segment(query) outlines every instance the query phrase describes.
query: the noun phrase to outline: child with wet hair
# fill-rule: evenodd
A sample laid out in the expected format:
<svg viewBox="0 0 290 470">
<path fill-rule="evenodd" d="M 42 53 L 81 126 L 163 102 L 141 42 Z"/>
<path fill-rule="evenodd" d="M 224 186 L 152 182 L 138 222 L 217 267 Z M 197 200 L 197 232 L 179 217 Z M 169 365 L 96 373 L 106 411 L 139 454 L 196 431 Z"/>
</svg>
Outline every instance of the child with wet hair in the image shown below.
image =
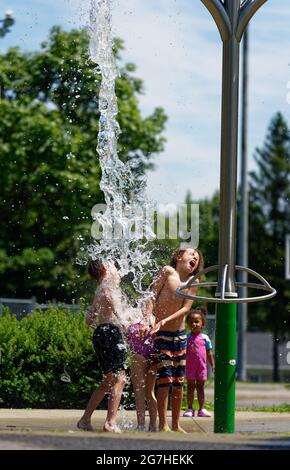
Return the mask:
<svg viewBox="0 0 290 470">
<path fill-rule="evenodd" d="M 211 417 L 211 415 L 204 407 L 205 396 L 204 389 L 205 383 L 207 379 L 207 361 L 208 361 L 214 374 L 215 368 L 214 359 L 212 349 L 212 344 L 210 338 L 202 332 L 206 322 L 207 309 L 203 305 L 189 312 L 187 319 L 187 324 L 191 332 L 190 333 L 187 341 L 186 360 L 186 369 L 185 374 L 187 382 L 187 396 L 188 408 L 183 415 L 185 417 L 194 417 L 195 411 L 193 408 L 194 394 L 196 388 L 199 407 L 197 414 L 198 417 Z"/>
<path fill-rule="evenodd" d="M 177 289 L 203 268 L 203 257 L 200 251 L 194 248 L 180 248 L 172 254 L 171 266 L 164 266 L 157 277 L 153 282 L 151 289 L 153 296 L 151 300 L 152 304 L 151 308 L 156 320 L 155 326 L 151 329 L 151 334 L 155 336 L 154 343 L 157 367 L 157 400 L 160 431 L 170 431 L 167 416 L 169 395 L 171 391 L 172 405 L 172 431 L 186 432 L 180 425 L 180 413 L 182 401 L 186 354 L 186 347 L 185 318 L 192 306 L 193 300 L 185 298 L 176 293 Z M 197 285 L 187 289 L 187 293 L 193 296 L 196 292 Z"/>
<path fill-rule="evenodd" d="M 122 301 L 122 295 L 120 287 L 121 278 L 113 262 L 104 262 L 101 260 L 93 260 L 89 262 L 88 271 L 91 277 L 96 281 L 97 287 L 92 305 L 87 312 L 86 323 L 94 329 L 93 340 L 93 344 L 99 365 L 103 375 L 103 380 L 97 389 L 93 392 L 83 415 L 77 424 L 77 428 L 87 431 L 93 431 L 91 420 L 91 416 L 106 394 L 109 394 L 107 415 L 103 427 L 103 431 L 117 433 L 121 432 L 116 423 L 117 413 L 125 383 L 126 355 L 126 347 L 124 339 L 121 313 L 124 311 L 125 307 Z"/>
</svg>

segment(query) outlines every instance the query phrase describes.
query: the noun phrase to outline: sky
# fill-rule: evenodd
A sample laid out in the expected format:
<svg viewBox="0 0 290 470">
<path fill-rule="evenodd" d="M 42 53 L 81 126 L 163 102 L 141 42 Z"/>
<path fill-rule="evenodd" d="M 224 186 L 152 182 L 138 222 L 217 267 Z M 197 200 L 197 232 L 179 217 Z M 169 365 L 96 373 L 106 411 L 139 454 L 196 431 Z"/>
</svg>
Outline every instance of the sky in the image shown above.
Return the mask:
<svg viewBox="0 0 290 470">
<path fill-rule="evenodd" d="M 148 173 L 148 193 L 150 198 L 160 203 L 182 203 L 189 189 L 194 200 L 210 196 L 219 188 L 222 44 L 215 23 L 200 0 L 112 0 L 112 18 L 114 35 L 122 38 L 125 42 L 124 61 L 136 63 L 137 68 L 136 75 L 145 81 L 145 93 L 139 100 L 143 116 L 150 115 L 156 106 L 162 106 L 168 116 L 165 135 L 167 140 L 164 152 L 155 157 L 156 171 Z M 271 118 L 278 112 L 282 112 L 290 127 L 290 3 L 283 0 L 269 0 L 251 20 L 250 33 L 249 127 L 249 170 L 255 169 L 253 155 L 256 147 L 262 147 Z M 67 29 L 88 25 L 90 0 L 1 0 L 0 5 L 0 18 L 4 18 L 5 10 L 12 10 L 16 19 L 12 32 L 0 41 L 1 51 L 18 44 L 23 50 L 37 50 L 53 25 L 57 24 Z"/>
</svg>

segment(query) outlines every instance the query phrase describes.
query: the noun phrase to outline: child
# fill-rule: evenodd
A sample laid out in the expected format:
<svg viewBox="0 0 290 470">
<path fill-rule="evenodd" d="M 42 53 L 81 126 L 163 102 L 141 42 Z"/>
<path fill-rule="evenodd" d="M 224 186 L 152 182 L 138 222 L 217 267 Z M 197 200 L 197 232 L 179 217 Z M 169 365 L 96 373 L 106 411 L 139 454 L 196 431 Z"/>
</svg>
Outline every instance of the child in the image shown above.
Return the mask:
<svg viewBox="0 0 290 470">
<path fill-rule="evenodd" d="M 99 405 L 105 394 L 109 392 L 108 407 L 107 416 L 103 428 L 105 432 L 121 432 L 119 428 L 116 424 L 116 417 L 121 398 L 121 394 L 125 384 L 125 352 L 126 348 L 122 333 L 122 324 L 120 314 L 122 310 L 122 296 L 120 288 L 120 277 L 116 268 L 113 263 L 106 263 L 97 260 L 89 262 L 89 274 L 100 284 L 96 291 L 92 306 L 89 310 L 86 318 L 87 324 L 95 329 L 93 336 L 93 343 L 103 375 L 103 380 L 100 386 L 93 393 L 88 403 L 85 411 L 82 417 L 77 424 L 77 428 L 88 431 L 93 431 L 91 423 L 91 417 L 95 409 Z"/>
<path fill-rule="evenodd" d="M 145 430 L 145 415 L 146 403 L 147 401 L 150 422 L 149 423 L 149 432 L 156 432 L 157 410 L 157 403 L 155 395 L 156 365 L 154 362 L 154 341 L 152 336 L 146 330 L 143 320 L 130 326 L 127 333 L 127 339 L 132 352 L 131 373 L 131 378 L 136 402 L 137 424 L 137 430 L 141 431 Z"/>
<path fill-rule="evenodd" d="M 179 249 L 173 254 L 172 261 L 172 266 L 167 266 L 162 269 L 152 287 L 155 298 L 152 306 L 156 319 L 156 326 L 151 330 L 151 334 L 156 333 L 155 346 L 157 357 L 157 400 L 159 420 L 159 431 L 170 431 L 167 420 L 167 415 L 169 388 L 172 388 L 172 430 L 186 433 L 181 427 L 179 423 L 185 371 L 186 347 L 186 339 L 184 318 L 191 308 L 192 300 L 184 298 L 176 293 L 176 289 L 180 287 L 181 283 L 185 283 L 193 275 L 202 269 L 203 265 L 203 258 L 201 252 L 195 249 Z M 196 287 L 187 290 L 191 294 L 196 293 Z"/>
<path fill-rule="evenodd" d="M 208 336 L 202 332 L 206 321 L 207 310 L 203 307 L 198 307 L 187 315 L 187 323 L 191 331 L 190 335 L 187 342 L 186 365 L 187 393 L 188 409 L 184 412 L 183 416 L 188 417 L 193 417 L 195 413 L 193 406 L 195 388 L 196 388 L 199 407 L 197 415 L 199 417 L 211 417 L 211 414 L 203 407 L 205 399 L 204 388 L 205 382 L 207 379 L 207 359 L 214 373 L 215 369 L 214 360 L 212 350 L 212 344 Z"/>
</svg>

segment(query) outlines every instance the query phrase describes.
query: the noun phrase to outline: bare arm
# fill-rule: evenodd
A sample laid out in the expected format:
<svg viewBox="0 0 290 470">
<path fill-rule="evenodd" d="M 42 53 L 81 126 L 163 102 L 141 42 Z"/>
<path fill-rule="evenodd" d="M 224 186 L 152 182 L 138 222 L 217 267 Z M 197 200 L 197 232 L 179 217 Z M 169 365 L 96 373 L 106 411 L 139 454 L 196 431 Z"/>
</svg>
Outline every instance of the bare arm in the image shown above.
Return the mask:
<svg viewBox="0 0 290 470">
<path fill-rule="evenodd" d="M 176 312 L 160 321 L 156 324 L 150 332 L 150 334 L 153 334 L 157 332 L 160 328 L 165 326 L 169 321 L 175 320 L 181 317 L 184 317 L 190 311 L 193 300 L 186 299 L 181 309 L 180 309 Z"/>
<path fill-rule="evenodd" d="M 169 266 L 164 266 L 166 267 L 162 268 L 157 277 L 153 282 L 151 287 L 152 297 L 147 300 L 145 304 L 145 308 L 144 309 L 143 314 L 145 321 L 148 320 L 153 311 L 155 305 L 161 291 L 169 275 L 170 274 L 175 270 Z"/>
<path fill-rule="evenodd" d="M 189 299 L 185 299 L 185 300 L 181 309 L 169 316 L 163 320 L 162 321 L 164 322 L 163 326 L 170 321 L 178 319 L 181 317 L 183 317 L 190 311 L 193 301 Z"/>
<path fill-rule="evenodd" d="M 153 282 L 151 288 L 152 293 L 153 291 L 155 301 L 156 301 L 169 275 L 175 272 L 175 271 L 171 266 L 166 266 L 162 268 L 157 277 Z"/>
<path fill-rule="evenodd" d="M 94 326 L 94 324 L 98 315 L 97 306 L 94 299 L 94 301 L 93 303 L 88 309 L 86 315 L 86 321 L 87 325 L 93 328 Z"/>
<path fill-rule="evenodd" d="M 150 334 L 154 334 L 155 333 L 162 327 L 163 327 L 169 322 L 173 320 L 179 319 L 180 317 L 184 317 L 190 310 L 192 306 L 193 300 L 189 299 L 185 299 L 183 303 L 183 307 L 171 315 L 158 322 L 151 331 Z M 197 287 L 193 287 L 187 290 L 190 295 L 194 295 L 196 293 Z"/>
<path fill-rule="evenodd" d="M 153 312 L 154 302 L 154 301 L 151 297 L 146 300 L 144 307 L 142 311 L 144 322 L 147 323 L 149 322 L 149 319 Z"/>
<path fill-rule="evenodd" d="M 215 370 L 215 363 L 213 354 L 212 349 L 208 349 L 210 350 L 207 350 L 207 358 L 213 372 L 214 374 Z"/>
</svg>

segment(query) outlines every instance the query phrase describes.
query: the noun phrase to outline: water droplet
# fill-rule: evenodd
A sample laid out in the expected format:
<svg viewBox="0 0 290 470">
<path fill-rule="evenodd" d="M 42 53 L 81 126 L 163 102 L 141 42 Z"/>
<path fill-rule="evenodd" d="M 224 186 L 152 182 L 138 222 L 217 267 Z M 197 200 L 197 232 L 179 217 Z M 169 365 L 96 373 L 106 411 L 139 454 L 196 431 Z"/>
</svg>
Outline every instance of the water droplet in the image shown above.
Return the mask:
<svg viewBox="0 0 290 470">
<path fill-rule="evenodd" d="M 60 378 L 61 380 L 61 381 L 69 383 L 71 382 L 71 379 L 68 373 L 64 367 L 64 371 Z"/>
</svg>

